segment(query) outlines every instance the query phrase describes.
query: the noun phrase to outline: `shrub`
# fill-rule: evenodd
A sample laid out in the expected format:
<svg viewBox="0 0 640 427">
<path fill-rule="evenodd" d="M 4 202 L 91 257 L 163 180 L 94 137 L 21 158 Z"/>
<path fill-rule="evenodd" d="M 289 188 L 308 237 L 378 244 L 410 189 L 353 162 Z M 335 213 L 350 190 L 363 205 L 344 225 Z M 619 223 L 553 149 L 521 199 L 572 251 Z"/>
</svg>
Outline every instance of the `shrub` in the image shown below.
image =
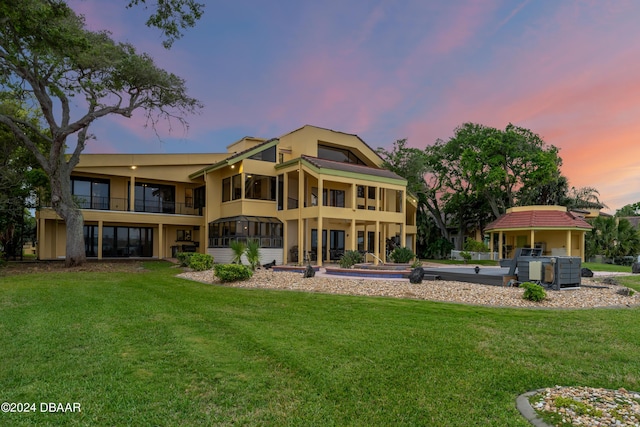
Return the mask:
<svg viewBox="0 0 640 427">
<path fill-rule="evenodd" d="M 213 267 L 213 263 L 214 259 L 211 255 L 199 253 L 193 253 L 189 258 L 189 263 L 188 267 L 195 271 L 202 271 L 209 270 Z"/>
<path fill-rule="evenodd" d="M 347 250 L 344 254 L 340 259 L 339 263 L 340 267 L 345 268 L 349 268 L 358 263 L 363 262 L 363 257 L 361 253 L 357 251 L 351 250 Z"/>
<path fill-rule="evenodd" d="M 473 239 L 469 239 L 465 242 L 464 249 L 465 251 L 474 252 L 487 252 L 489 251 L 489 247 L 483 242 L 477 241 Z"/>
<path fill-rule="evenodd" d="M 520 287 L 525 289 L 523 296 L 524 299 L 537 302 L 544 300 L 546 297 L 546 292 L 542 286 L 531 282 L 525 282 L 520 284 Z"/>
<path fill-rule="evenodd" d="M 472 258 L 472 254 L 468 252 L 464 251 L 462 251 L 461 253 L 460 251 L 460 256 L 463 258 L 465 263 L 467 263 Z"/>
<path fill-rule="evenodd" d="M 241 256 L 245 254 L 247 248 L 246 244 L 242 241 L 233 240 L 235 241 L 231 241 L 229 245 L 232 250 L 234 255 L 232 259 L 232 263 L 237 264 L 242 264 Z"/>
<path fill-rule="evenodd" d="M 419 259 L 417 258 L 412 262 L 411 267 L 413 269 L 418 267 L 422 267 L 422 261 Z"/>
<path fill-rule="evenodd" d="M 214 275 L 222 282 L 232 282 L 237 281 L 246 280 L 252 277 L 253 273 L 251 269 L 246 266 L 239 264 L 216 264 L 214 267 Z"/>
<path fill-rule="evenodd" d="M 411 261 L 416 257 L 412 250 L 406 247 L 397 247 L 390 253 L 389 257 L 393 262 L 398 263 L 407 263 Z"/>
<path fill-rule="evenodd" d="M 189 263 L 190 258 L 196 253 L 190 252 L 177 252 L 176 257 L 179 262 L 181 267 L 189 267 L 190 261 Z"/>
<path fill-rule="evenodd" d="M 260 243 L 258 239 L 253 239 L 248 241 L 245 252 L 245 255 L 250 265 L 252 270 L 256 271 L 255 270 L 258 265 L 260 261 Z"/>
</svg>

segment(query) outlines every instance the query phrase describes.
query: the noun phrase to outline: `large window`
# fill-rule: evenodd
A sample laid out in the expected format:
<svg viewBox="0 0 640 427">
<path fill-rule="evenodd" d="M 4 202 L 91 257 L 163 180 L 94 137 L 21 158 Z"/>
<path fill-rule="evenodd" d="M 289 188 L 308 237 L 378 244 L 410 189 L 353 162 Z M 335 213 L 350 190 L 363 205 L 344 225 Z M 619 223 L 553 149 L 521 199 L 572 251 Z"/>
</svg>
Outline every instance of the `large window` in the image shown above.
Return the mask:
<svg viewBox="0 0 640 427">
<path fill-rule="evenodd" d="M 255 154 L 249 157 L 249 159 L 273 162 L 275 163 L 276 159 L 276 147 L 275 145 Z"/>
<path fill-rule="evenodd" d="M 123 227 L 105 226 L 103 229 L 103 257 L 151 257 L 153 254 L 153 229 L 145 227 Z"/>
<path fill-rule="evenodd" d="M 206 189 L 205 185 L 200 187 L 194 189 L 194 208 L 198 209 L 199 208 L 205 207 L 206 203 Z"/>
<path fill-rule="evenodd" d="M 110 189 L 108 180 L 104 180 L 78 177 L 71 177 L 71 185 L 72 193 L 76 202 L 81 209 L 92 209 L 109 210 L 109 193 Z"/>
<path fill-rule="evenodd" d="M 239 174 L 229 177 L 223 179 L 222 184 L 222 202 L 226 202 L 232 200 L 236 200 L 241 199 L 242 195 L 241 182 L 241 176 L 242 175 Z"/>
<path fill-rule="evenodd" d="M 175 186 L 136 182 L 135 187 L 135 212 L 164 213 L 175 214 Z"/>
<path fill-rule="evenodd" d="M 84 236 L 85 248 L 85 253 L 86 257 L 98 257 L 98 225 L 83 225 Z"/>
<path fill-rule="evenodd" d="M 247 242 L 248 240 L 255 239 L 259 241 L 261 247 L 283 247 L 282 237 L 283 235 L 283 224 L 276 218 L 268 217 L 238 216 L 237 217 L 225 218 L 209 223 L 209 247 L 228 247 L 231 241 L 240 241 Z"/>
<path fill-rule="evenodd" d="M 280 174 L 277 178 L 278 193 L 277 196 L 277 209 L 279 210 L 283 210 L 284 208 L 284 175 Z"/>
<path fill-rule="evenodd" d="M 153 229 L 145 227 L 123 227 L 105 226 L 103 229 L 103 234 L 102 257 L 151 257 L 153 254 Z M 98 257 L 98 225 L 85 225 L 84 228 L 85 253 L 87 257 Z"/>
<path fill-rule="evenodd" d="M 318 158 L 324 159 L 347 163 L 351 163 L 363 165 L 367 165 L 360 158 L 350 151 L 346 149 L 339 148 L 326 145 L 318 144 Z"/>
<path fill-rule="evenodd" d="M 276 177 L 270 176 L 246 174 L 245 183 L 245 198 L 248 199 L 269 200 L 276 201 Z"/>
<path fill-rule="evenodd" d="M 231 179 L 229 176 L 228 178 L 224 178 L 222 181 L 222 202 L 226 202 L 231 200 Z"/>
<path fill-rule="evenodd" d="M 323 198 L 322 200 L 323 206 L 341 207 L 345 207 L 345 191 L 343 190 L 323 189 Z M 311 206 L 317 206 L 318 202 L 317 192 L 318 192 L 317 187 L 312 187 L 311 192 Z"/>
</svg>

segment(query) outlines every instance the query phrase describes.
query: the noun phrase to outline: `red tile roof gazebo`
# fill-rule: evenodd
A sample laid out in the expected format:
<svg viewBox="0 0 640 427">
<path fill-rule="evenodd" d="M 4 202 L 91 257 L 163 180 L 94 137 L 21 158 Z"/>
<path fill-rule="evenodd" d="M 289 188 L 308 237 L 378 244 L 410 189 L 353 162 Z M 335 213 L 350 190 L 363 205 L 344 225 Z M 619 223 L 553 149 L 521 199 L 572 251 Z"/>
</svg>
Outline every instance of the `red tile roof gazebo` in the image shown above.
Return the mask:
<svg viewBox="0 0 640 427">
<path fill-rule="evenodd" d="M 581 217 L 567 211 L 566 207 L 560 206 L 522 206 L 508 209 L 506 214 L 486 226 L 485 231 L 490 234 L 490 251 L 494 252 L 495 238 L 497 234 L 497 241 L 502 243 L 497 247 L 499 258 L 512 256 L 516 247 L 540 247 L 543 251 L 543 255 L 560 256 L 580 256 L 584 262 L 584 235 L 593 227 Z"/>
</svg>

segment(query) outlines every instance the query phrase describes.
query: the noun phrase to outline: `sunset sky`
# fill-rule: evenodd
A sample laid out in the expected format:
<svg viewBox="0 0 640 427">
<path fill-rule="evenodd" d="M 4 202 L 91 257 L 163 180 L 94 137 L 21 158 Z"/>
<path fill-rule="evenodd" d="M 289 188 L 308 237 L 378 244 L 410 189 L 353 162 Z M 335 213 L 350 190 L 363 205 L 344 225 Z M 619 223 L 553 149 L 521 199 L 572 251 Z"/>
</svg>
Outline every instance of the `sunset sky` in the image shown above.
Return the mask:
<svg viewBox="0 0 640 427">
<path fill-rule="evenodd" d="M 560 148 L 563 172 L 572 187 L 596 187 L 609 213 L 640 198 L 640 1 L 507 0 L 399 1 L 351 0 L 308 1 L 300 0 L 248 0 L 206 1 L 205 16 L 167 51 L 162 47 L 160 31 L 143 26 L 148 12 L 141 7 L 127 11 L 126 1 L 74 0 L 69 3 L 77 12 L 85 15 L 89 28 L 110 30 L 115 40 L 131 42 L 139 51 L 149 53 L 161 67 L 186 79 L 190 94 L 206 105 L 199 115 L 186 118 L 191 126 L 186 132 L 176 123 L 162 126 L 158 135 L 144 124 L 143 117 L 101 119 L 91 128 L 97 139 L 89 144 L 86 153 L 179 153 L 226 152 L 226 146 L 244 136 L 272 138 L 308 124 L 360 135 L 370 146 L 390 148 L 395 140 L 407 137 L 409 146 L 423 148 L 438 139 L 449 140 L 457 126 L 469 121 L 503 129 L 510 122 L 538 133 L 549 144 Z"/>
</svg>

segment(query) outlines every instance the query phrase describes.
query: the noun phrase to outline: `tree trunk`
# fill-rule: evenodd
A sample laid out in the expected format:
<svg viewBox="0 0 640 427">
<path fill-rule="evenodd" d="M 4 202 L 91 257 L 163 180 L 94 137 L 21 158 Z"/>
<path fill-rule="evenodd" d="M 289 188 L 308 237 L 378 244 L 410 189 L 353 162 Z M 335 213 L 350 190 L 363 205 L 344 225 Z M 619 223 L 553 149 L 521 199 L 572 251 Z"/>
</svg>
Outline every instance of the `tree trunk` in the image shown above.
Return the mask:
<svg viewBox="0 0 640 427">
<path fill-rule="evenodd" d="M 69 210 L 66 218 L 63 218 L 66 226 L 66 252 L 65 265 L 68 267 L 80 266 L 86 261 L 86 257 L 84 239 L 84 231 L 83 227 L 84 223 L 83 217 L 81 211 L 77 208 Z"/>
<path fill-rule="evenodd" d="M 52 197 L 52 205 L 57 214 L 64 220 L 66 228 L 66 248 L 65 265 L 68 267 L 80 266 L 86 262 L 86 258 L 84 240 L 84 220 L 81 212 L 76 204 L 71 191 L 70 176 L 67 165 L 62 161 L 54 172 L 50 174 L 50 178 Z"/>
</svg>

